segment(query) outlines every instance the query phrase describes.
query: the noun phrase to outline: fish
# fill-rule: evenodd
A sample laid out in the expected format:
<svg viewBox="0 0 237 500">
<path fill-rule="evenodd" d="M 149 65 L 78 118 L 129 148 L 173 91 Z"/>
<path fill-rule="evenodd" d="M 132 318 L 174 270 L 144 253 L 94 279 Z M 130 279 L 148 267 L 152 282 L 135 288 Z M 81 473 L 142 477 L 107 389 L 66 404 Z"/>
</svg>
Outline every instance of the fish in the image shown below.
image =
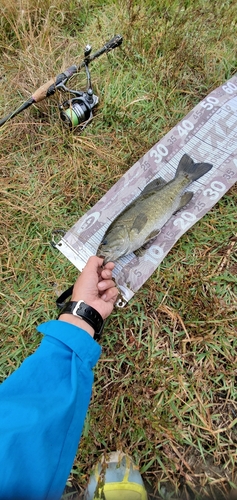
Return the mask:
<svg viewBox="0 0 237 500">
<path fill-rule="evenodd" d="M 136 199 L 131 202 L 113 221 L 106 231 L 98 247 L 96 255 L 103 258 L 104 265 L 108 262 L 114 262 L 119 258 L 128 255 L 129 253 L 138 251 L 157 236 L 163 227 L 173 215 L 189 203 L 193 196 L 193 191 L 184 191 L 190 184 L 206 174 L 213 166 L 211 163 L 196 163 L 188 154 L 184 154 L 180 160 L 174 177 L 171 181 L 167 182 L 161 177 L 153 180 L 143 189 Z"/>
</svg>

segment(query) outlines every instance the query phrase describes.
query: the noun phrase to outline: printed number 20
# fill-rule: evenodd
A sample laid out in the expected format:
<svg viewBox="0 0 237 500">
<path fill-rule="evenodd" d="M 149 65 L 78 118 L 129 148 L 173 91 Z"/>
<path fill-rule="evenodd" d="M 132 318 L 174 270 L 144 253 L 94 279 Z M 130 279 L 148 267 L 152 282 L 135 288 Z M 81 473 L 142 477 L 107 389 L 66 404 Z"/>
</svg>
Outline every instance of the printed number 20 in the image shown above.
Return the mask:
<svg viewBox="0 0 237 500">
<path fill-rule="evenodd" d="M 185 230 L 191 225 L 189 224 L 195 221 L 196 221 L 196 217 L 193 213 L 189 212 L 183 212 L 180 217 L 174 220 L 173 224 L 176 226 L 180 226 L 182 230 Z"/>
</svg>

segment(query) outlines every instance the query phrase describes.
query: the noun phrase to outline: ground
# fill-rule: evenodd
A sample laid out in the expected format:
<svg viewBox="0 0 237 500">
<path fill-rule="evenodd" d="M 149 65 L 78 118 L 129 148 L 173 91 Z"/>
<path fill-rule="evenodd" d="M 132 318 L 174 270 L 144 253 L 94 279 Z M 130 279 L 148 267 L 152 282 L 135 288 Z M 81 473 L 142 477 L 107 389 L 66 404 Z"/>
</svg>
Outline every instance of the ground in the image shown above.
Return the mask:
<svg viewBox="0 0 237 500">
<path fill-rule="evenodd" d="M 77 270 L 50 245 L 53 229 L 69 229 L 134 163 L 210 92 L 236 73 L 236 6 L 234 1 L 168 0 L 76 1 L 23 0 L 17 3 L 3 0 L 1 4 L 0 31 L 1 57 L 0 88 L 1 116 L 5 116 L 30 97 L 36 89 L 66 68 L 81 61 L 85 44 L 90 43 L 95 51 L 116 33 L 123 35 L 122 46 L 91 64 L 92 82 L 99 101 L 93 121 L 82 133 L 67 130 L 59 119 L 58 104 L 65 97 L 57 94 L 21 113 L 1 128 L 1 220 L 2 318 L 0 374 L 2 381 L 39 345 L 40 338 L 35 329 L 37 324 L 57 315 L 55 304 L 56 296 L 76 280 Z M 103 353 L 96 368 L 92 401 L 86 419 L 83 435 L 68 483 L 84 489 L 93 465 L 102 453 L 120 448 L 129 453 L 139 466 L 144 478 L 158 498 L 235 498 L 237 489 L 236 468 L 237 411 L 236 400 L 237 341 L 236 290 L 237 253 L 236 216 L 237 189 L 234 185 L 210 211 L 181 238 L 152 276 L 124 309 L 116 309 L 105 327 L 102 343 Z M 81 73 L 70 82 L 71 88 L 85 89 L 85 74 Z"/>
</svg>

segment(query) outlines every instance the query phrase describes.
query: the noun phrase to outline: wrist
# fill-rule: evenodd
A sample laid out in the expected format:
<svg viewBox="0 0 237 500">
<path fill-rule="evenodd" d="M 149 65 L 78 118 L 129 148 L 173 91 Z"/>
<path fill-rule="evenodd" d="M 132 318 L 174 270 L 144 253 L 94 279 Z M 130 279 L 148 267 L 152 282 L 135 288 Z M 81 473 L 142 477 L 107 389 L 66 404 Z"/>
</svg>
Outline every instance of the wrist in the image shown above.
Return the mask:
<svg viewBox="0 0 237 500">
<path fill-rule="evenodd" d="M 98 311 L 91 306 L 87 304 L 82 300 L 77 301 L 70 301 L 65 303 L 59 315 L 61 320 L 65 320 L 77 326 L 85 328 L 86 331 L 96 340 L 100 339 L 103 329 L 104 323 L 103 318 Z"/>
<path fill-rule="evenodd" d="M 75 316 L 71 314 L 64 313 L 60 315 L 58 319 L 59 320 L 72 324 L 86 331 L 90 336 L 94 337 L 95 329 L 91 326 L 85 321 L 82 318 L 78 317 Z"/>
</svg>

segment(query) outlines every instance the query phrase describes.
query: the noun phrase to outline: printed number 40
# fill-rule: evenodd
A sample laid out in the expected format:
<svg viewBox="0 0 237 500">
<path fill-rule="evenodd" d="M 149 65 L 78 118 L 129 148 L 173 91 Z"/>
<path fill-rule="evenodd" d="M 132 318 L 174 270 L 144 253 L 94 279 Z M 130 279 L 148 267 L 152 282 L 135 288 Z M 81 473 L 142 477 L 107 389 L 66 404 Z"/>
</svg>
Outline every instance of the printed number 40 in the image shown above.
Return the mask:
<svg viewBox="0 0 237 500">
<path fill-rule="evenodd" d="M 177 126 L 177 127 L 180 138 L 181 137 L 185 135 L 186 136 L 189 132 L 189 131 L 193 130 L 194 126 L 194 125 L 191 121 L 187 120 L 184 120 L 180 123 L 182 124 Z"/>
</svg>

